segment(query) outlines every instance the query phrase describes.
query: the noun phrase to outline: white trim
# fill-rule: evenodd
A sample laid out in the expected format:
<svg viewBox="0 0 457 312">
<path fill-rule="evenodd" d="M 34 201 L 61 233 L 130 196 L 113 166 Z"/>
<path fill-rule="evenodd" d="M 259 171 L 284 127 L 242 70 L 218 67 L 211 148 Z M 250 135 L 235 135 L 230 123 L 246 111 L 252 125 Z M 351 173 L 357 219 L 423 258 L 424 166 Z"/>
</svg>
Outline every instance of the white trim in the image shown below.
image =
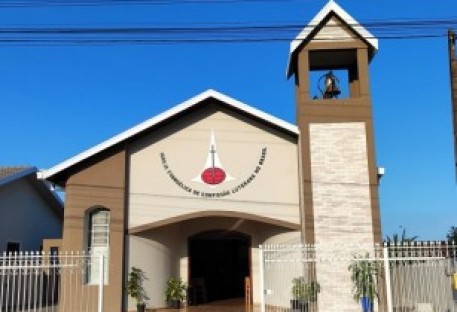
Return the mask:
<svg viewBox="0 0 457 312">
<path fill-rule="evenodd" d="M 296 37 L 290 44 L 290 49 L 287 68 L 286 74 L 289 78 L 293 73 L 292 65 L 291 63 L 293 54 L 300 45 L 309 37 L 311 33 L 316 27 L 320 25 L 323 20 L 332 12 L 333 12 L 338 16 L 346 23 L 351 27 L 351 29 L 357 33 L 369 43 L 373 48 L 375 52 L 378 50 L 378 39 L 376 38 L 365 28 L 350 15 L 334 1 L 330 0 L 318 13 L 311 21 Z"/>
<path fill-rule="evenodd" d="M 249 114 L 274 125 L 282 129 L 292 133 L 298 135 L 298 127 L 294 125 L 268 114 L 214 90 L 210 89 L 185 101 L 180 104 L 125 131 L 77 155 L 47 170 L 39 171 L 37 175 L 39 179 L 46 179 L 100 152 L 125 140 L 176 115 L 209 98 L 214 98 L 221 101 L 229 106 Z"/>
</svg>

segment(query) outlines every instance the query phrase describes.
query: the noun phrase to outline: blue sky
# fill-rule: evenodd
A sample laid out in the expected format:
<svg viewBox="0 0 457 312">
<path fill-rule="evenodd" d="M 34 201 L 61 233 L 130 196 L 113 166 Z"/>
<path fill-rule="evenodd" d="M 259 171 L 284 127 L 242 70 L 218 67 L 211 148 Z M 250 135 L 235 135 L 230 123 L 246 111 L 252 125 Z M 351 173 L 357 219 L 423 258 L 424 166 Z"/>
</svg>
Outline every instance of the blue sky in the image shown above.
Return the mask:
<svg viewBox="0 0 457 312">
<path fill-rule="evenodd" d="M 290 122 L 295 123 L 295 98 L 293 81 L 285 78 L 289 42 L 256 43 L 90 46 L 0 46 L 0 102 L 1 108 L 0 165 L 30 164 L 42 168 L 48 168 L 207 89 L 212 88 Z M 453 166 L 453 156 L 449 72 L 447 60 L 447 39 L 442 37 L 428 39 L 380 40 L 379 51 L 372 63 L 370 73 L 374 113 L 377 162 L 387 169 L 380 188 L 383 233 L 388 236 L 404 227 L 410 234 L 426 240 L 443 239 L 451 225 L 457 226 L 457 191 Z M 102 27 L 125 26 L 201 26 L 218 24 L 307 24 L 327 1 L 284 0 L 220 4 L 128 5 L 85 7 L 0 8 L 0 26 L 5 27 L 30 26 L 85 26 Z M 337 2 L 360 22 L 400 19 L 457 19 L 454 0 L 419 0 L 379 1 L 347 1 Z"/>
</svg>

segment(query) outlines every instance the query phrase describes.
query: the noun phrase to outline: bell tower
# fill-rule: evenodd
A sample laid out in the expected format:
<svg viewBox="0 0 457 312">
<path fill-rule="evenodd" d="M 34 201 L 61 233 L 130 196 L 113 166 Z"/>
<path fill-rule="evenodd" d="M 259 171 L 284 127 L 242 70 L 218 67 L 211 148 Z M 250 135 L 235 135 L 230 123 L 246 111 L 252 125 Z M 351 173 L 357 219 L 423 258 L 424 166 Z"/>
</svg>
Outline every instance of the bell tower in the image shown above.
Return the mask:
<svg viewBox="0 0 457 312">
<path fill-rule="evenodd" d="M 328 244 L 370 244 L 381 241 L 380 217 L 378 199 L 378 170 L 376 162 L 371 100 L 369 85 L 369 64 L 377 50 L 378 40 L 337 4 L 331 0 L 301 32 L 291 44 L 287 77 L 295 77 L 297 123 L 300 129 L 303 200 L 303 235 L 305 243 Z"/>
</svg>

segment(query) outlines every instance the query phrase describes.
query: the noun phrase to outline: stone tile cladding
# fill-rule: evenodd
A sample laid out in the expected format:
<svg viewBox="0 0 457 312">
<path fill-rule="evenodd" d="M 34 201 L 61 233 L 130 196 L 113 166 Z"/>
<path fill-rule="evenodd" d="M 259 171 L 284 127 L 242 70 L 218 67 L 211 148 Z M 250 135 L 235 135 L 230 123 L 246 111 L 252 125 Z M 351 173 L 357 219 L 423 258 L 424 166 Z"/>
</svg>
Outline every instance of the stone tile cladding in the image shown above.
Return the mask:
<svg viewBox="0 0 457 312">
<path fill-rule="evenodd" d="M 323 290 L 319 299 L 320 311 L 359 311 L 359 303 L 355 302 L 351 294 L 352 284 L 347 261 L 339 261 L 338 258 L 347 259 L 353 255 L 355 251 L 353 247 L 358 245 L 357 252 L 363 251 L 363 246 L 373 246 L 372 222 L 371 211 L 365 123 L 361 122 L 350 123 L 328 123 L 310 124 L 310 144 L 315 236 L 317 246 L 316 257 L 331 255 L 336 245 L 339 252 L 334 252 L 332 261 L 316 263 L 316 272 L 317 278 Z M 347 249 L 341 247 L 347 244 Z"/>
</svg>

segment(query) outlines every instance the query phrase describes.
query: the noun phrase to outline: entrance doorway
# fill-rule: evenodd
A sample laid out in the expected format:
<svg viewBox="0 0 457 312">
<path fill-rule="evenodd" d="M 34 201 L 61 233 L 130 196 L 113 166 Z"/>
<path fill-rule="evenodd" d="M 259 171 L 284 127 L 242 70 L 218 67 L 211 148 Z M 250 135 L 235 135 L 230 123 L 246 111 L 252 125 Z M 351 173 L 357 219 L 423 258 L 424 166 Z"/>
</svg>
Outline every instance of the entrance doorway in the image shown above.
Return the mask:
<svg viewBox="0 0 457 312">
<path fill-rule="evenodd" d="M 189 281 L 191 287 L 190 300 L 194 305 L 206 301 L 210 302 L 212 301 L 244 297 L 244 288 L 245 278 L 251 276 L 250 263 L 250 251 L 251 241 L 249 236 L 238 232 L 237 231 L 212 231 L 200 233 L 189 238 L 188 244 L 190 260 L 189 259 L 190 271 Z"/>
</svg>

